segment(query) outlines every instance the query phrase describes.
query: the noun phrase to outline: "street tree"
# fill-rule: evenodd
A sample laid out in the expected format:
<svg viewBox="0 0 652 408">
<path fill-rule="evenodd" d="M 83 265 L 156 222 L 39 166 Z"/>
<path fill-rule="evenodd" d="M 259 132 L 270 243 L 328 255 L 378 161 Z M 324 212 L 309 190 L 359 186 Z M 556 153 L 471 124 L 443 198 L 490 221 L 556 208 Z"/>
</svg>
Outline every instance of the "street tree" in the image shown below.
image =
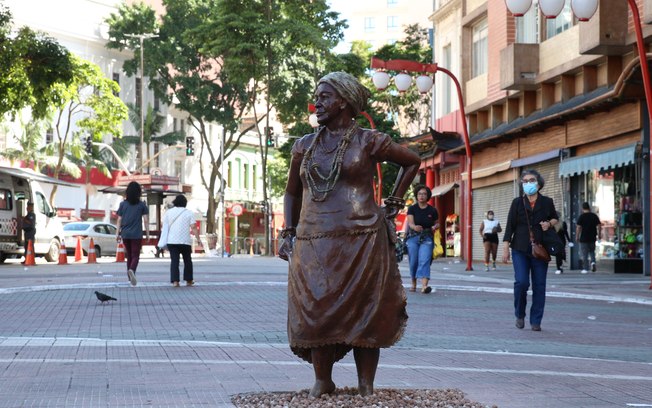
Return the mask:
<svg viewBox="0 0 652 408">
<path fill-rule="evenodd" d="M 157 112 L 151 105 L 148 105 L 143 120 L 143 141 L 146 147 L 147 160 L 143 160 L 143 167 L 150 168 L 149 163 L 153 160 L 150 159 L 151 143 L 160 143 L 170 146 L 175 145 L 183 141 L 185 137 L 184 131 L 174 131 L 161 134 L 162 129 L 165 124 L 165 117 Z M 138 145 L 141 141 L 140 137 L 141 131 L 141 115 L 139 106 L 131 103 L 127 103 L 129 120 L 134 127 L 136 135 L 124 135 L 118 140 L 116 144 L 120 145 L 116 151 L 128 153 L 128 149 L 120 148 L 126 145 Z"/>
<path fill-rule="evenodd" d="M 119 91 L 119 85 L 105 76 L 97 65 L 71 54 L 71 59 L 73 67 L 73 80 L 69 83 L 57 83 L 53 85 L 52 90 L 58 101 L 53 110 L 54 122 L 54 141 L 48 147 L 59 159 L 53 169 L 53 177 L 57 178 L 62 169 L 62 165 L 66 157 L 82 161 L 88 166 L 96 167 L 105 174 L 110 174 L 106 165 L 98 156 L 99 149 L 94 149 L 90 155 L 85 151 L 81 142 L 82 138 L 89 137 L 94 141 L 102 141 L 105 136 L 109 135 L 116 139 L 122 136 L 122 122 L 127 119 L 127 107 L 117 95 Z M 55 184 L 50 197 L 53 203 L 57 188 Z"/>
<path fill-rule="evenodd" d="M 44 118 L 50 106 L 58 102 L 57 95 L 52 92 L 52 86 L 56 83 L 69 83 L 73 76 L 70 53 L 55 40 L 42 33 L 34 31 L 27 27 L 21 27 L 14 31 L 12 15 L 8 8 L 0 3 L 0 117 L 9 112 L 13 116 L 25 107 L 30 107 L 34 118 Z"/>
<path fill-rule="evenodd" d="M 222 71 L 236 84 L 247 89 L 248 103 L 251 108 L 255 123 L 265 122 L 263 128 L 271 132 L 271 116 L 276 113 L 280 121 L 287 124 L 305 120 L 307 106 L 312 97 L 316 78 L 324 71 L 329 52 L 342 37 L 343 22 L 338 21 L 338 14 L 329 10 L 326 0 L 315 0 L 308 2 L 301 0 L 220 0 L 212 11 L 207 22 L 193 30 L 192 37 L 204 45 L 214 55 L 223 59 Z M 262 167 L 263 199 L 267 203 L 270 198 L 268 180 L 268 158 L 271 146 L 266 142 L 271 136 L 256 125 Z M 269 218 L 265 217 L 266 238 L 265 247 L 270 249 Z"/>
</svg>

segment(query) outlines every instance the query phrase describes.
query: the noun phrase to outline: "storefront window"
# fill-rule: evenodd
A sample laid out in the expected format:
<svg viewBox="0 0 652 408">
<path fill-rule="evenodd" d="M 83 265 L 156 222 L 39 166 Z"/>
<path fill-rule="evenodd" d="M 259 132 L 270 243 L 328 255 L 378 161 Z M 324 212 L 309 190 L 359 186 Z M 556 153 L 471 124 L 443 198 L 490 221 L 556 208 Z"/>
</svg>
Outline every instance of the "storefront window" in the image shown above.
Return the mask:
<svg viewBox="0 0 652 408">
<path fill-rule="evenodd" d="M 589 203 L 592 209 L 600 219 L 602 223 L 601 234 L 596 245 L 596 258 L 603 259 L 613 259 L 615 254 L 614 248 L 615 236 L 615 214 L 614 175 L 614 171 L 602 172 L 594 171 L 592 175 L 589 179 L 589 184 L 588 188 L 589 194 Z"/>
</svg>

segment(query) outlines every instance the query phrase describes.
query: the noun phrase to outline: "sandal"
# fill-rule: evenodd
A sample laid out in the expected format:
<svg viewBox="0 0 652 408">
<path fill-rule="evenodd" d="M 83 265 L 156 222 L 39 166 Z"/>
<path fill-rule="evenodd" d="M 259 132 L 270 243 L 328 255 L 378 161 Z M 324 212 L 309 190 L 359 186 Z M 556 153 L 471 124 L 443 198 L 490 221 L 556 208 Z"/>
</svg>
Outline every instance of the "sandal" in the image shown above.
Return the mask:
<svg viewBox="0 0 652 408">
<path fill-rule="evenodd" d="M 426 294 L 428 294 L 432 292 L 432 287 L 428 286 L 424 288 L 422 288 L 421 293 Z"/>
<path fill-rule="evenodd" d="M 178 281 L 174 281 L 176 282 L 172 282 L 172 286 L 175 287 L 179 287 L 180 285 Z"/>
</svg>

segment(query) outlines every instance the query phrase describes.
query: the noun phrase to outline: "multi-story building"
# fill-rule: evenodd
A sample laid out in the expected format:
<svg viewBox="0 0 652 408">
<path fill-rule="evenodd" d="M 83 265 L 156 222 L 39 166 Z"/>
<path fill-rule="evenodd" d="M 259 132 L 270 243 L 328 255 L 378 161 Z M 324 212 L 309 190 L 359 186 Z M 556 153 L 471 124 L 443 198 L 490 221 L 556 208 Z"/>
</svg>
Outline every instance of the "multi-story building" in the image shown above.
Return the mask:
<svg viewBox="0 0 652 408">
<path fill-rule="evenodd" d="M 349 26 L 346 32 L 345 40 L 350 48 L 350 41 L 362 40 L 370 43 L 374 50 L 386 44 L 390 44 L 403 39 L 405 26 L 417 23 L 424 28 L 430 25 L 428 19 L 429 13 L 423 13 L 422 10 L 432 10 L 432 0 L 360 0 L 346 3 L 346 12 L 343 17 L 347 19 Z"/>
<path fill-rule="evenodd" d="M 521 193 L 519 181 L 520 172 L 528 167 L 538 170 L 547 181 L 542 193 L 553 198 L 561 220 L 566 221 L 574 241 L 575 221 L 581 212 L 582 202 L 588 202 L 604 223 L 597 249 L 600 269 L 618 272 L 640 272 L 649 265 L 650 217 L 649 164 L 650 139 L 639 58 L 636 51 L 633 21 L 626 1 L 600 0 L 597 13 L 587 22 L 580 22 L 573 14 L 568 1 L 557 18 L 545 18 L 535 2 L 525 16 L 517 18 L 508 11 L 503 0 L 438 0 L 431 18 L 435 29 L 435 52 L 441 65 L 451 66 L 461 81 L 473 154 L 473 232 L 477 231 L 486 211 L 493 208 L 499 221 L 505 222 L 511 199 Z M 439 131 L 455 130 L 455 89 L 440 83 L 436 101 Z M 432 185 L 444 185 L 446 171 L 456 168 L 457 164 L 441 166 L 434 162 L 425 164 L 426 171 L 434 174 Z M 637 0 L 645 24 L 651 21 L 652 0 Z M 481 259 L 483 251 L 479 234 L 471 232 L 473 258 Z M 455 147 L 445 149 L 446 154 L 465 154 L 461 142 Z M 571 263 L 574 268 L 578 266 L 576 248 L 571 251 Z M 652 29 L 644 24 L 643 34 L 648 40 L 652 35 Z M 465 170 L 462 166 L 460 177 L 455 183 L 464 184 Z"/>
</svg>

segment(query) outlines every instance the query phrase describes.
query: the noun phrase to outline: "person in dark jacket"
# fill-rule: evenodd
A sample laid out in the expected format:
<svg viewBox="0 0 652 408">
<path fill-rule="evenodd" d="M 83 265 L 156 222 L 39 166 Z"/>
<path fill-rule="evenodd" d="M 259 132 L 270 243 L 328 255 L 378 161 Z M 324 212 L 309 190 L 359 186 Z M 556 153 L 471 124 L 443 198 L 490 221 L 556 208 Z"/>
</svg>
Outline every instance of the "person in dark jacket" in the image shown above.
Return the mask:
<svg viewBox="0 0 652 408">
<path fill-rule="evenodd" d="M 563 251 L 556 256 L 556 264 L 557 268 L 554 274 L 563 274 L 563 267 L 562 269 L 563 262 L 566 258 L 566 252 L 565 247 L 568 242 L 569 248 L 573 246 L 567 227 L 567 224 L 564 220 L 561 225 L 557 231 L 557 233 L 564 247 Z"/>
<path fill-rule="evenodd" d="M 533 257 L 530 242 L 530 227 L 537 242 L 542 242 L 543 232 L 551 228 L 558 222 L 557 215 L 553 200 L 539 193 L 544 186 L 545 182 L 542 176 L 535 170 L 526 170 L 521 173 L 521 184 L 524 195 L 516 198 L 512 201 L 507 220 L 503 241 L 507 243 L 504 247 L 503 262 L 510 262 L 510 247 L 515 275 L 514 290 L 514 306 L 517 328 L 523 329 L 526 314 L 527 294 L 530 284 L 530 276 L 532 281 L 532 304 L 530 310 L 530 324 L 533 331 L 541 331 L 541 323 L 544 311 L 546 282 L 548 263 Z"/>
</svg>

